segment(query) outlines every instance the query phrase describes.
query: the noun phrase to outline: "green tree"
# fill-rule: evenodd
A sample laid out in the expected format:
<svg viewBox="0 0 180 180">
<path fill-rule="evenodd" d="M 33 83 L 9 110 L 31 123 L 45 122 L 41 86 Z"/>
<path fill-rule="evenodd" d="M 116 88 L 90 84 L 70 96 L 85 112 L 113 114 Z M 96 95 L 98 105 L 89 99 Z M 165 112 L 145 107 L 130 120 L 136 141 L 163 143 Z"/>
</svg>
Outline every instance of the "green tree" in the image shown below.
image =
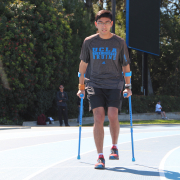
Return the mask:
<svg viewBox="0 0 180 180">
<path fill-rule="evenodd" d="M 72 117 L 76 117 L 77 115 L 77 106 L 76 104 L 77 98 L 76 94 L 78 89 L 79 78 L 77 76 L 79 69 L 80 58 L 79 58 L 83 41 L 86 37 L 96 33 L 96 29 L 94 25 L 94 14 L 91 12 L 87 11 L 87 7 L 84 4 L 84 2 L 80 2 L 77 0 L 72 0 L 70 5 L 68 1 L 69 0 L 64 0 L 63 2 L 64 16 L 68 16 L 70 23 L 70 27 L 72 30 L 72 37 L 71 42 L 72 46 L 71 65 L 68 69 L 69 75 L 69 79 L 65 84 L 66 91 L 68 91 L 69 98 L 68 105 L 68 114 Z M 84 101 L 85 105 L 85 114 L 89 113 L 88 112 L 88 105 L 87 100 Z M 92 21 L 93 18 L 93 23 Z"/>
<path fill-rule="evenodd" d="M 19 115 L 21 116 L 27 112 L 31 115 L 35 117 L 41 113 L 43 113 L 52 106 L 52 102 L 55 96 L 55 92 L 61 81 L 66 82 L 69 77 L 68 67 L 71 65 L 71 56 L 72 52 L 71 47 L 71 30 L 68 24 L 68 18 L 65 19 L 62 13 L 58 12 L 55 8 L 52 7 L 49 0 L 43 1 L 31 1 L 32 5 L 28 2 L 18 1 L 17 0 L 6 5 L 4 10 L 0 17 L 0 52 L 2 61 L 4 65 L 4 69 L 10 83 L 11 91 L 7 91 L 0 85 L 0 101 L 1 107 L 0 112 L 0 116 L 7 116 L 15 122 L 20 118 Z"/>
<path fill-rule="evenodd" d="M 78 80 L 77 74 L 79 70 L 79 66 L 80 60 L 79 58 L 83 41 L 86 37 L 96 33 L 96 29 L 94 25 L 94 21 L 92 24 L 91 20 L 91 16 L 94 16 L 89 14 L 85 6 L 84 7 L 84 2 L 80 2 L 77 0 L 72 0 L 70 5 L 68 0 L 64 0 L 63 3 L 64 12 L 65 16 L 68 16 L 70 23 L 70 27 L 72 30 L 72 38 L 71 42 L 72 46 L 71 65 L 68 70 L 70 74 L 69 75 L 69 80 L 66 84 L 66 88 L 68 91 L 77 90 Z"/>
<path fill-rule="evenodd" d="M 160 40 L 161 46 L 160 44 L 161 53 L 160 57 L 156 57 L 150 56 L 150 66 L 152 73 L 152 77 L 153 86 L 157 94 L 161 94 L 172 95 L 178 94 L 178 93 L 180 89 L 179 83 L 180 85 L 180 71 L 179 73 L 180 65 L 180 50 L 179 52 L 180 46 L 180 20 L 179 16 L 174 14 L 174 12 L 171 16 L 169 13 L 162 12 L 164 13 L 161 13 L 161 25 Z"/>
</svg>

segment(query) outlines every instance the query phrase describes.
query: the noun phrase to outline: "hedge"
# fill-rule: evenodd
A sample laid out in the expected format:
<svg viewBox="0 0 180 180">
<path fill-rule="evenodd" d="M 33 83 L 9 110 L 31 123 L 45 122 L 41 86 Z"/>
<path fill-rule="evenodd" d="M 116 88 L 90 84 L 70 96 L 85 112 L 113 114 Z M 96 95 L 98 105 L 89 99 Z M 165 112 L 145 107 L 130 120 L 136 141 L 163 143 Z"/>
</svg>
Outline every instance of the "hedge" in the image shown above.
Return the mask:
<svg viewBox="0 0 180 180">
<path fill-rule="evenodd" d="M 63 14 L 58 12 L 57 10 L 50 6 L 50 1 L 41 1 L 43 0 L 34 1 L 34 5 L 27 2 L 17 0 L 5 7 L 3 14 L 0 13 L 0 55 L 4 66 L 4 70 L 7 75 L 11 90 L 4 89 L 3 85 L 0 85 L 0 117 L 4 119 L 11 119 L 15 124 L 28 113 L 33 117 L 37 117 L 40 113 L 45 113 L 52 105 L 53 100 L 55 96 L 54 92 L 61 82 L 67 81 L 69 75 L 68 68 L 71 63 L 71 56 L 72 52 L 71 43 L 71 30 L 68 24 L 68 19 L 64 18 Z"/>
<path fill-rule="evenodd" d="M 71 92 L 67 92 L 68 98 L 67 104 L 68 110 L 68 117 L 69 119 L 76 118 L 78 117 L 79 111 L 77 104 L 77 98 L 78 98 L 76 94 L 77 94 L 77 91 L 69 91 Z M 57 109 L 56 96 L 53 101 L 53 103 L 51 107 L 51 108 L 48 109 L 45 113 L 45 115 L 49 117 L 49 116 L 55 118 L 57 121 L 58 119 L 58 114 Z M 83 101 L 84 111 L 84 117 L 88 117 L 93 116 L 92 112 L 89 112 L 89 103 L 86 97 Z M 54 91 L 55 97 L 57 92 L 58 91 Z"/>
<path fill-rule="evenodd" d="M 133 114 L 138 113 L 151 113 L 155 112 L 155 107 L 158 101 L 160 100 L 163 108 L 166 112 L 180 112 L 180 105 L 179 100 L 180 102 L 180 97 L 172 96 L 162 96 L 164 95 L 158 96 L 145 96 L 133 95 L 132 98 L 132 112 Z M 68 116 L 70 119 L 73 118 L 77 118 L 78 116 L 78 110 L 76 102 L 77 102 L 77 98 L 76 91 L 70 91 L 72 92 L 67 92 L 68 96 L 68 100 L 69 99 L 67 103 L 68 109 Z M 57 111 L 56 101 L 54 100 L 53 106 L 46 112 L 46 116 L 52 116 L 57 120 L 58 120 Z M 93 116 L 92 110 L 90 113 L 89 110 L 89 103 L 86 97 L 83 102 L 84 108 L 84 117 L 89 117 Z M 127 98 L 123 98 L 121 113 L 129 113 L 129 105 L 128 100 Z"/>
<path fill-rule="evenodd" d="M 161 105 L 164 111 L 165 110 L 167 112 L 179 112 L 180 110 L 180 97 L 175 96 L 157 95 L 149 96 L 145 96 L 133 95 L 132 98 L 132 113 L 144 113 L 155 112 L 155 107 L 157 103 L 160 99 L 161 103 Z M 123 99 L 122 107 L 122 111 L 125 112 L 129 111 L 129 106 L 128 99 Z"/>
</svg>

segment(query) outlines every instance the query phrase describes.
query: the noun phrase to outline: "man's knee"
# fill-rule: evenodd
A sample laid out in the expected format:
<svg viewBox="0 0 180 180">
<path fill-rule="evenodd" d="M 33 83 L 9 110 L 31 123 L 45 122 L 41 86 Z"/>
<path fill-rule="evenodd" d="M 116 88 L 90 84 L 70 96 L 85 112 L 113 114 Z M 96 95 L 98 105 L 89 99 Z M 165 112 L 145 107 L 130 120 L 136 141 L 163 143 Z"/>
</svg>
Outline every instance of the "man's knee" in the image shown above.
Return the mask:
<svg viewBox="0 0 180 180">
<path fill-rule="evenodd" d="M 118 118 L 118 108 L 113 107 L 109 107 L 108 110 L 108 117 L 110 121 L 117 120 Z"/>
<path fill-rule="evenodd" d="M 103 107 L 100 107 L 93 109 L 94 119 L 94 123 L 97 124 L 103 124 L 104 122 L 105 115 L 104 108 Z"/>
</svg>

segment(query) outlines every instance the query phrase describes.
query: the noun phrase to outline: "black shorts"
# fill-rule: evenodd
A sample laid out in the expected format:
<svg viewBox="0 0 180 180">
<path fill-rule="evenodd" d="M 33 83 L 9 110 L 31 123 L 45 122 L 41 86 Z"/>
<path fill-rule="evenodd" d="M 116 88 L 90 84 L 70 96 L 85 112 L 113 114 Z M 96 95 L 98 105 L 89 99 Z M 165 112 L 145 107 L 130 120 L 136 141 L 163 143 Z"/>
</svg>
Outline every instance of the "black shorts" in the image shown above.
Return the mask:
<svg viewBox="0 0 180 180">
<path fill-rule="evenodd" d="M 114 107 L 119 108 L 120 102 L 120 89 L 106 89 L 98 88 L 88 87 L 87 90 L 87 97 L 89 101 L 89 110 L 91 110 L 98 107 L 105 107 L 103 108 L 110 107 Z"/>
</svg>

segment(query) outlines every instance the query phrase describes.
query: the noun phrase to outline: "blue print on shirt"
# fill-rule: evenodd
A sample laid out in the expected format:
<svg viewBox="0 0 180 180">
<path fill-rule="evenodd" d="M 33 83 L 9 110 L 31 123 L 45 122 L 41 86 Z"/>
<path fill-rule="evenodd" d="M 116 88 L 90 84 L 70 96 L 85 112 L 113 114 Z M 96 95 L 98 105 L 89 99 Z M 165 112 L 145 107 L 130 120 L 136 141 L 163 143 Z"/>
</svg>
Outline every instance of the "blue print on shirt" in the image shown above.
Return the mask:
<svg viewBox="0 0 180 180">
<path fill-rule="evenodd" d="M 113 48 L 111 52 L 108 48 L 108 47 L 103 48 L 105 47 L 101 47 L 99 48 L 92 48 L 93 58 L 94 59 L 112 59 L 113 57 L 113 60 L 116 60 L 117 50 L 116 48 Z"/>
<path fill-rule="evenodd" d="M 127 60 L 125 55 L 124 53 L 124 58 L 127 63 Z"/>
</svg>

